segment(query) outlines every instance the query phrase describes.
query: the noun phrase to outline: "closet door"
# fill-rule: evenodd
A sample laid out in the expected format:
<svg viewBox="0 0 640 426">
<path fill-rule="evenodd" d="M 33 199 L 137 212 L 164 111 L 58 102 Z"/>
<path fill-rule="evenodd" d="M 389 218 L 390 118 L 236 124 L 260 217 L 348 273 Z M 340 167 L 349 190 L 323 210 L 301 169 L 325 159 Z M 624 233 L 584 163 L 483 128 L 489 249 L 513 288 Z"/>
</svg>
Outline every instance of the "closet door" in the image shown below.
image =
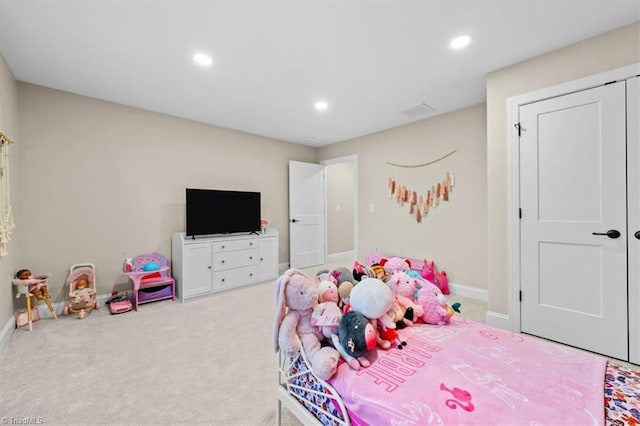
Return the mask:
<svg viewBox="0 0 640 426">
<path fill-rule="evenodd" d="M 521 331 L 621 359 L 628 359 L 627 294 L 627 198 L 625 165 L 626 159 L 626 115 L 625 82 L 623 81 L 522 106 L 519 111 L 522 133 L 520 140 L 521 270 Z"/>
<path fill-rule="evenodd" d="M 628 250 L 629 268 L 629 361 L 640 365 L 640 121 L 640 78 L 636 77 L 627 81 L 627 167 L 628 189 L 628 221 L 629 229 L 628 234 L 629 246 Z"/>
</svg>

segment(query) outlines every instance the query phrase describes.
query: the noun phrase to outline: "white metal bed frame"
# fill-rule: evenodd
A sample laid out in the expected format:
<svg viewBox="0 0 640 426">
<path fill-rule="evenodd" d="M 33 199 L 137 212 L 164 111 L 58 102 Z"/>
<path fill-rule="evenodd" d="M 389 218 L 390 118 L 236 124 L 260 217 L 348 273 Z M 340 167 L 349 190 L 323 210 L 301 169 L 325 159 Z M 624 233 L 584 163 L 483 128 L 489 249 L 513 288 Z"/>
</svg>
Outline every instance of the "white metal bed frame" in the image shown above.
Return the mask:
<svg viewBox="0 0 640 426">
<path fill-rule="evenodd" d="M 276 413 L 276 424 L 281 425 L 281 410 L 283 405 L 305 425 L 314 424 L 318 425 L 322 423 L 303 404 L 308 404 L 335 422 L 335 424 L 342 426 L 350 426 L 350 421 L 344 404 L 338 392 L 327 382 L 321 379 L 314 374 L 300 343 L 300 350 L 296 356 L 289 357 L 278 351 L 278 364 L 279 362 L 277 395 L 278 403 Z M 318 395 L 324 396 L 332 399 L 337 405 L 342 415 L 341 417 L 337 417 L 320 406 L 313 401 L 294 392 L 295 389 L 303 391 L 307 394 Z M 322 385 L 324 392 L 319 391 L 315 389 L 308 389 L 292 382 L 297 378 L 303 377 L 308 375 L 316 382 Z M 294 372 L 292 368 L 301 360 L 307 370 Z"/>
</svg>

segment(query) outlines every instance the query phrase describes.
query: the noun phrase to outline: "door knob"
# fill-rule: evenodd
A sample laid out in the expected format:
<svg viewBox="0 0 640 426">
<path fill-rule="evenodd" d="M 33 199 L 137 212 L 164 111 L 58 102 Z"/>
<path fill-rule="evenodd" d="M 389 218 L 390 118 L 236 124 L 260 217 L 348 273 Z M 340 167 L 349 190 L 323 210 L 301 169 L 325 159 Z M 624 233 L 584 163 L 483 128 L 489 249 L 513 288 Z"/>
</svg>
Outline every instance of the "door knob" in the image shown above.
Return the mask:
<svg viewBox="0 0 640 426">
<path fill-rule="evenodd" d="M 613 230 L 609 230 L 605 233 L 598 233 L 594 232 L 591 234 L 596 235 L 605 235 L 613 239 L 619 238 L 621 235 L 621 233 L 617 230 L 611 229 Z"/>
<path fill-rule="evenodd" d="M 634 235 L 636 239 L 639 239 L 640 241 L 640 231 L 636 231 Z"/>
<path fill-rule="evenodd" d="M 294 223 L 298 222 L 300 221 L 296 219 L 292 219 L 291 222 Z"/>
</svg>

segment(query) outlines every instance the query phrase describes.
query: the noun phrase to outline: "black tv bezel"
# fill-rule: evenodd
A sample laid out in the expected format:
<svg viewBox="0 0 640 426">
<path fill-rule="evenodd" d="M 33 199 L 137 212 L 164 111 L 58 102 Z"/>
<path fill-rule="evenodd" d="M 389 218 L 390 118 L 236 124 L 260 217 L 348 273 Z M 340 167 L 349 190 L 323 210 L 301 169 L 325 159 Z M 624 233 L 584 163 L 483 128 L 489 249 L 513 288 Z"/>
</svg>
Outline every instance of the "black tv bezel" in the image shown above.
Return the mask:
<svg viewBox="0 0 640 426">
<path fill-rule="evenodd" d="M 185 237 L 193 238 L 211 236 L 237 235 L 259 233 L 261 229 L 261 192 L 257 191 L 216 189 L 185 187 Z M 247 221 L 247 226 L 223 227 L 221 223 L 215 220 L 211 222 L 211 228 L 194 230 L 189 228 L 190 218 L 189 212 L 190 204 L 193 208 L 193 202 L 189 202 L 189 191 L 197 191 L 203 193 L 208 193 L 212 197 L 211 206 L 226 205 L 226 203 L 220 201 L 226 196 L 227 203 L 230 197 L 234 196 L 239 197 L 246 197 L 246 201 L 253 197 L 257 196 L 257 223 L 249 225 Z M 212 216 L 216 216 L 212 207 L 210 210 Z M 217 198 L 218 202 L 214 202 L 215 198 Z M 195 232 L 190 235 L 189 231 Z"/>
</svg>

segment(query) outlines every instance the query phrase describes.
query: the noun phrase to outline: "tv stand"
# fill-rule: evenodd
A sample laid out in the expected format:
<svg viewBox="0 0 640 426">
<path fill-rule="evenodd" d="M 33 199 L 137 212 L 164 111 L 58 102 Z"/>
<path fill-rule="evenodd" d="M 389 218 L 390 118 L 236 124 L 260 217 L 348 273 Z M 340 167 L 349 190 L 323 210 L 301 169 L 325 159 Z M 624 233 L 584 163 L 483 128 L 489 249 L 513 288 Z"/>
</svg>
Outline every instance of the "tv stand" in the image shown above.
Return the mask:
<svg viewBox="0 0 640 426">
<path fill-rule="evenodd" d="M 184 233 L 172 233 L 172 270 L 176 283 L 177 296 L 183 303 L 188 299 L 277 278 L 279 270 L 278 256 L 279 248 L 277 229 L 268 228 L 264 233 L 209 236 L 204 237 L 186 237 Z"/>
</svg>

